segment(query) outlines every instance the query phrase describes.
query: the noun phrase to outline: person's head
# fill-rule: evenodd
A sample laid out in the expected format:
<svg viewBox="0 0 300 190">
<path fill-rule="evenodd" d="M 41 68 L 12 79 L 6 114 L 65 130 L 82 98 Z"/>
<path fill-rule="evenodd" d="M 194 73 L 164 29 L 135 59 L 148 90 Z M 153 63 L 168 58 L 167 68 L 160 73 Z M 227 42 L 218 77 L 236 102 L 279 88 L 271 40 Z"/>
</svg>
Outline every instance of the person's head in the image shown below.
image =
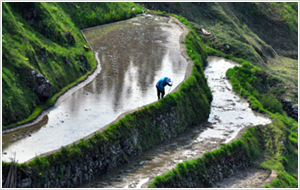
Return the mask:
<svg viewBox="0 0 300 190">
<path fill-rule="evenodd" d="M 167 77 L 165 78 L 167 78 L 166 81 L 167 83 L 171 83 L 171 79 Z"/>
</svg>

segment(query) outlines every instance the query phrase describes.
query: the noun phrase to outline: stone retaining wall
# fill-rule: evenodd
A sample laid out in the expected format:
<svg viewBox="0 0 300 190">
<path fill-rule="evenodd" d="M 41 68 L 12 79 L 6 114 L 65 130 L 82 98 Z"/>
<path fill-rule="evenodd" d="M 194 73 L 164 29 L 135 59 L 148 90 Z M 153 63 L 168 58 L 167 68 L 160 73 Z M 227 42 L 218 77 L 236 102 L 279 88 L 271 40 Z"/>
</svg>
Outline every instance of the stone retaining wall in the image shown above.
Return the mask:
<svg viewBox="0 0 300 190">
<path fill-rule="evenodd" d="M 190 161 L 186 161 L 177 165 L 176 167 L 169 172 L 160 176 L 157 176 L 154 181 L 148 186 L 155 188 L 207 188 L 212 187 L 217 182 L 221 181 L 241 169 L 244 169 L 255 163 L 263 154 L 263 150 L 264 148 L 261 144 L 261 132 L 259 127 L 253 127 L 248 129 L 246 133 L 242 138 L 235 141 L 229 144 L 224 145 L 219 149 L 215 150 L 211 152 L 206 152 L 203 157 Z"/>
<path fill-rule="evenodd" d="M 68 187 L 76 187 L 83 183 L 89 182 L 98 176 L 121 165 L 126 164 L 129 160 L 147 150 L 163 142 L 168 139 L 173 138 L 182 133 L 188 128 L 201 123 L 206 122 L 209 115 L 212 96 L 204 75 L 203 69 L 207 55 L 204 52 L 200 43 L 197 39 L 197 35 L 193 32 L 188 34 L 186 43 L 190 44 L 187 50 L 193 57 L 194 65 L 189 72 L 192 75 L 182 83 L 178 91 L 167 95 L 162 99 L 155 103 L 143 107 L 131 113 L 126 114 L 123 118 L 107 127 L 104 131 L 95 133 L 89 138 L 80 141 L 66 147 L 62 147 L 59 151 L 42 157 L 37 157 L 30 162 L 18 165 L 17 180 L 17 187 L 27 188 L 46 187 L 53 187 L 57 188 Z M 4 185 L 9 172 L 10 163 L 2 162 L 2 185 Z"/>
</svg>

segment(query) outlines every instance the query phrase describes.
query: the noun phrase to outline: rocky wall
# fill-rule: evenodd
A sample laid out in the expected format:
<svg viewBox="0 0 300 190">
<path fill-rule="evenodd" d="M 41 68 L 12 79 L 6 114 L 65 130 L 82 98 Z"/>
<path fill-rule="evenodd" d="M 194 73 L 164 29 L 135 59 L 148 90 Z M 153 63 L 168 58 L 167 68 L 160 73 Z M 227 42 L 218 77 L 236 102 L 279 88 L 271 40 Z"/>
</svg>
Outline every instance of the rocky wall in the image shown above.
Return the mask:
<svg viewBox="0 0 300 190">
<path fill-rule="evenodd" d="M 223 180 L 229 176 L 235 173 L 237 170 L 244 169 L 255 163 L 263 154 L 263 150 L 264 148 L 261 144 L 261 132 L 259 127 L 253 127 L 248 129 L 246 133 L 242 138 L 235 141 L 230 144 L 223 145 L 220 149 L 215 150 L 211 152 L 206 152 L 203 157 L 190 161 L 186 161 L 177 165 L 176 167 L 169 172 L 155 178 L 154 182 L 152 182 L 148 187 L 155 188 L 208 188 L 212 187 L 215 183 Z"/>
<path fill-rule="evenodd" d="M 98 134 L 91 138 L 70 147 L 64 148 L 59 152 L 40 158 L 36 158 L 32 161 L 26 164 L 22 164 L 18 167 L 17 186 L 21 188 L 38 187 L 54 187 L 58 188 L 65 187 L 76 187 L 83 183 L 91 181 L 94 177 L 105 173 L 119 166 L 127 163 L 129 159 L 141 154 L 143 152 L 168 139 L 173 138 L 185 131 L 186 129 L 194 124 L 205 122 L 209 114 L 209 101 L 207 100 L 206 106 L 193 101 L 194 105 L 189 108 L 185 107 L 191 99 L 197 98 L 184 93 L 175 100 L 173 96 L 165 97 L 166 101 L 161 101 L 160 105 L 152 105 L 122 118 L 118 123 L 112 124 L 112 128 Z M 3 169 L 2 184 L 6 182 L 9 164 Z M 197 107 L 202 107 L 201 111 L 204 115 L 201 118 L 192 113 Z M 193 82 L 196 86 L 196 81 Z"/>
</svg>

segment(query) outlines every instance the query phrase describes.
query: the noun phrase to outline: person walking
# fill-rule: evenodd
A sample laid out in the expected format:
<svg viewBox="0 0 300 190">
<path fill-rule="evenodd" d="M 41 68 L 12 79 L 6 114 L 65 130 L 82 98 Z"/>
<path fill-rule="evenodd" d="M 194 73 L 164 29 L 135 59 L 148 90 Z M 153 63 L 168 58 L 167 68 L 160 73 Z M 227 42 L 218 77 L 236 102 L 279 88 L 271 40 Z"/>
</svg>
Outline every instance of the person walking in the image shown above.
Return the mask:
<svg viewBox="0 0 300 190">
<path fill-rule="evenodd" d="M 164 87 L 167 85 L 170 86 L 172 86 L 171 79 L 167 77 L 165 77 L 161 79 L 156 83 L 157 92 L 158 100 L 164 97 L 165 93 Z"/>
</svg>

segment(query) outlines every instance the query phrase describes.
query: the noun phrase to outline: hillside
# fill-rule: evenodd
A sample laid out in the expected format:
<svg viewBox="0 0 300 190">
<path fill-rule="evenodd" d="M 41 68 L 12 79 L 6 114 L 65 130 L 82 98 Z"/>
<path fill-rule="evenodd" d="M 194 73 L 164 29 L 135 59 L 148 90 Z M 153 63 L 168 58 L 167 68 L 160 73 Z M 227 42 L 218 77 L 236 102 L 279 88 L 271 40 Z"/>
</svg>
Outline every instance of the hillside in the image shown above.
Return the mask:
<svg viewBox="0 0 300 190">
<path fill-rule="evenodd" d="M 298 8 L 298 3 L 215 3 L 211 2 L 203 3 L 147 3 L 140 3 L 144 6 L 152 10 L 159 10 L 168 13 L 174 13 L 183 16 L 189 20 L 203 42 L 208 46 L 227 54 L 247 60 L 264 69 L 276 82 L 270 90 L 279 100 L 286 98 L 297 104 L 298 102 Z M 201 29 L 203 28 L 212 33 L 210 36 L 203 36 Z"/>
<path fill-rule="evenodd" d="M 2 17 L 3 21 L 2 30 L 2 112 L 2 127 L 6 128 L 15 126 L 16 122 L 20 123 L 25 122 L 37 116 L 43 109 L 48 107 L 54 103 L 58 95 L 62 93 L 68 88 L 84 78 L 88 74 L 95 69 L 96 63 L 93 53 L 86 48 L 88 46 L 81 33 L 80 29 L 132 17 L 138 13 L 140 8 L 132 3 L 27 3 L 7 3 L 2 3 Z M 130 9 L 135 7 L 135 11 Z"/>
<path fill-rule="evenodd" d="M 273 122 L 267 125 L 250 127 L 240 138 L 229 144 L 220 144 L 220 149 L 205 153 L 202 158 L 178 164 L 175 170 L 158 177 L 150 187 L 160 187 L 174 185 L 189 185 L 199 179 L 204 179 L 204 185 L 210 186 L 212 181 L 219 177 L 220 162 L 227 176 L 231 173 L 224 162 L 232 162 L 231 158 L 236 159 L 234 163 L 246 168 L 250 165 L 276 171 L 280 174 L 268 187 L 298 187 L 298 119 L 289 117 L 281 103 L 285 98 L 296 105 L 298 101 L 298 3 L 138 3 L 145 7 L 150 8 L 149 12 L 177 14 L 176 18 L 189 27 L 190 31 L 183 44 L 187 46 L 187 52 L 194 64 L 192 75 L 186 82 L 182 84 L 179 91 L 169 95 L 164 99 L 126 116 L 117 122 L 110 125 L 107 130 L 97 133 L 91 138 L 83 140 L 68 147 L 64 147 L 54 154 L 42 157 L 37 157 L 31 162 L 19 165 L 18 180 L 29 187 L 43 187 L 47 186 L 60 187 L 74 187 L 96 175 L 101 175 L 132 160 L 143 152 L 171 138 L 176 139 L 178 134 L 182 134 L 185 129 L 199 123 L 207 121 L 212 96 L 203 72 L 208 56 L 221 56 L 241 63 L 241 67 L 235 67 L 227 71 L 226 76 L 231 82 L 235 92 L 246 98 L 253 109 L 259 112 L 270 116 Z M 44 109 L 52 105 L 58 96 L 92 72 L 96 65 L 93 53 L 88 47 L 79 29 L 122 20 L 134 16 L 143 10 L 137 3 L 5 3 L 2 4 L 3 29 L 2 40 L 2 128 L 6 129 L 34 118 Z M 9 174 L 10 163 L 2 162 L 3 174 Z M 212 33 L 210 36 L 203 36 L 202 27 Z M 167 120 L 160 119 L 165 112 L 168 116 Z M 180 119 L 174 124 L 174 115 Z M 47 183 L 50 177 L 53 183 Z M 113 163 L 112 168 L 109 162 Z"/>
</svg>

